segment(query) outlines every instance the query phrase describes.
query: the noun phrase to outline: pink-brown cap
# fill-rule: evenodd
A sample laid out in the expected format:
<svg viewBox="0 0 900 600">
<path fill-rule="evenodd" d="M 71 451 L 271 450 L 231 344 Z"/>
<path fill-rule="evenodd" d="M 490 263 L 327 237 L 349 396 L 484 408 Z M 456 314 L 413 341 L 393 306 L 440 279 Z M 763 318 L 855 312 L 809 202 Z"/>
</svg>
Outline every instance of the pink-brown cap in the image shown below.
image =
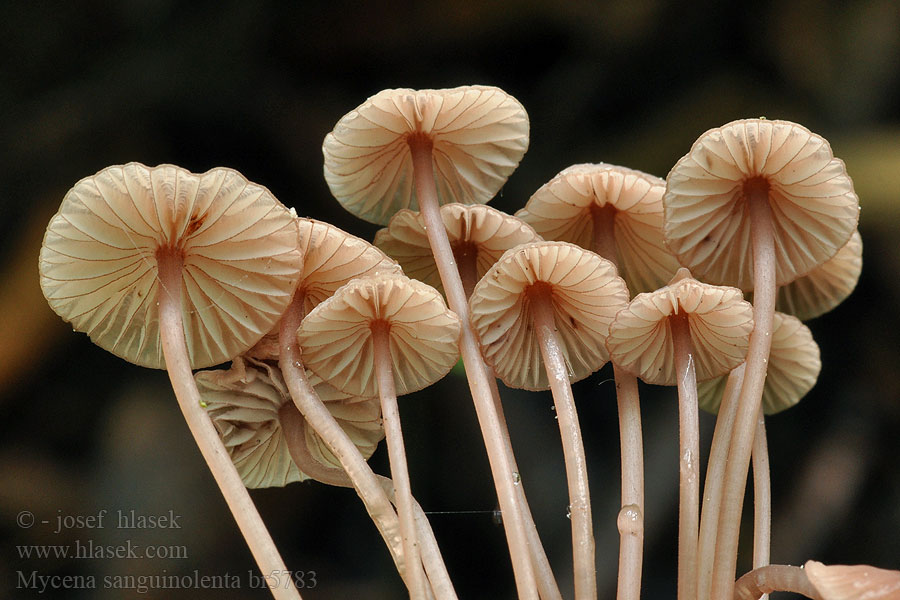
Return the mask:
<svg viewBox="0 0 900 600">
<path fill-rule="evenodd" d="M 395 212 L 403 208 L 418 209 L 413 179 L 413 168 L 408 139 L 413 136 L 431 141 L 435 180 L 439 203 L 486 203 L 495 195 L 518 165 L 529 144 L 529 122 L 525 110 L 516 99 L 497 88 L 478 85 L 436 90 L 385 89 L 343 117 L 326 137 L 323 144 L 325 178 L 333 194 L 346 209 L 362 219 L 385 226 Z"/>
<path fill-rule="evenodd" d="M 739 287 L 747 292 L 753 289 L 749 209 L 744 190 L 767 188 L 774 228 L 777 284 L 784 285 L 805 274 L 834 255 L 848 241 L 858 222 L 859 204 L 843 162 L 834 157 L 827 141 L 796 123 L 747 118 L 707 131 L 696 141 L 688 154 L 678 161 L 667 176 L 667 189 L 663 198 L 666 242 L 682 264 L 704 281 Z"/>
<path fill-rule="evenodd" d="M 686 313 L 690 329 L 697 380 L 701 381 L 727 373 L 744 360 L 753 323 L 752 306 L 744 300 L 741 291 L 735 288 L 709 285 L 693 279 L 687 269 L 680 269 L 672 283 L 653 292 L 639 294 L 617 315 L 611 326 L 607 343 L 611 360 L 622 369 L 637 376 L 647 383 L 661 385 L 674 385 L 676 381 L 673 337 L 669 318 Z"/>
<path fill-rule="evenodd" d="M 784 313 L 775 313 L 771 348 L 762 399 L 762 408 L 765 414 L 770 415 L 780 412 L 798 403 L 812 388 L 816 382 L 821 369 L 820 350 L 812 336 L 811 331 L 795 317 Z M 724 376 L 698 384 L 699 407 L 709 412 L 717 414 L 728 377 Z"/>
<path fill-rule="evenodd" d="M 471 323 L 480 341 L 486 362 L 492 366 L 496 374 L 507 386 L 532 390 L 548 390 L 549 383 L 532 323 L 532 307 L 527 291 L 536 284 L 547 285 L 550 289 L 558 338 L 568 367 L 570 382 L 581 380 L 602 367 L 608 359 L 604 342 L 614 315 L 628 302 L 628 290 L 611 262 L 581 247 L 565 242 L 534 242 L 508 250 L 477 284 L 469 302 Z"/>
<path fill-rule="evenodd" d="M 460 264 L 460 253 L 473 252 L 477 280 L 481 278 L 506 250 L 521 244 L 537 241 L 541 239 L 530 226 L 519 219 L 486 205 L 466 205 L 452 202 L 441 207 L 440 214 L 447 230 L 448 240 Z M 423 282 L 443 292 L 443 288 L 425 228 L 424 220 L 419 212 L 403 209 L 392 218 L 388 227 L 377 231 L 373 243 L 399 262 L 407 276 Z"/>
<path fill-rule="evenodd" d="M 855 288 L 858 282 L 862 267 L 862 239 L 857 229 L 848 242 L 830 259 L 805 275 L 778 289 L 776 304 L 777 310 L 794 315 L 804 321 L 815 318 L 833 309 L 846 299 Z"/>
<path fill-rule="evenodd" d="M 672 278 L 679 267 L 677 260 L 664 243 L 662 197 L 665 190 L 665 180 L 642 172 L 618 166 L 600 163 L 574 165 L 565 169 L 536 191 L 516 216 L 528 223 L 545 239 L 567 241 L 596 252 L 593 241 L 595 221 L 601 218 L 601 210 L 610 206 L 614 211 L 614 228 L 616 259 L 620 273 L 633 293 L 652 291 L 664 285 Z"/>
<path fill-rule="evenodd" d="M 282 409 L 293 409 L 292 401 L 279 369 L 269 363 L 250 358 L 238 357 L 229 370 L 211 370 L 197 372 L 195 379 L 207 410 L 246 487 L 251 488 L 283 486 L 289 483 L 309 479 L 309 475 L 302 472 L 293 461 L 280 422 L 279 414 Z M 325 405 L 365 458 L 370 458 L 384 434 L 381 420 L 380 403 L 376 398 L 349 403 L 344 401 L 329 401 Z M 307 427 L 305 441 L 310 455 L 326 468 L 341 468 L 340 462 L 311 428 Z"/>
<path fill-rule="evenodd" d="M 77 330 L 87 333 L 96 344 L 128 361 L 153 368 L 165 368 L 159 333 L 158 308 L 159 283 L 156 253 L 159 248 L 181 249 L 183 256 L 182 310 L 189 357 L 194 369 L 226 362 L 249 348 L 271 329 L 290 301 L 303 263 L 294 216 L 266 188 L 250 182 L 236 171 L 220 167 L 198 175 L 168 164 L 150 168 L 136 162 L 107 168 L 79 182 L 68 192 L 48 227 L 40 255 L 41 288 L 51 307 Z"/>
<path fill-rule="evenodd" d="M 339 390 L 356 396 L 371 397 L 379 394 L 374 371 L 374 349 L 372 328 L 375 323 L 389 324 L 390 347 L 397 395 L 407 394 L 424 388 L 446 375 L 458 359 L 459 318 L 449 310 L 438 292 L 429 286 L 399 274 L 386 274 L 353 280 L 315 308 L 305 317 L 297 333 L 305 364 L 311 370 Z"/>
<path fill-rule="evenodd" d="M 810 560 L 805 563 L 804 570 L 808 579 L 820 594 L 823 600 L 900 600 L 900 571 L 882 569 L 866 565 L 825 565 L 819 562 Z"/>
</svg>

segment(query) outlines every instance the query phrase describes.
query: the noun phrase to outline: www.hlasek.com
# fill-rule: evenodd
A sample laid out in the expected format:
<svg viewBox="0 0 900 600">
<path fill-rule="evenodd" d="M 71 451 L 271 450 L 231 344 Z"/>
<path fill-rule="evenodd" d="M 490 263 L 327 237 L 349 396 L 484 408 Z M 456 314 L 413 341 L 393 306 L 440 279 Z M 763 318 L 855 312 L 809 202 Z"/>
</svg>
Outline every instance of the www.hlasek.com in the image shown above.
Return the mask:
<svg viewBox="0 0 900 600">
<path fill-rule="evenodd" d="M 68 559 L 73 560 L 96 559 L 188 559 L 187 545 L 138 545 L 129 540 L 117 545 L 109 545 L 97 544 L 91 539 L 84 540 L 76 539 L 72 544 L 60 545 L 16 545 L 19 559 Z"/>
<path fill-rule="evenodd" d="M 68 590 L 101 589 L 132 590 L 140 594 L 154 590 L 177 589 L 240 589 L 245 587 L 252 589 L 289 589 L 292 585 L 298 589 L 311 589 L 317 586 L 316 571 L 274 571 L 265 576 L 250 569 L 244 578 L 237 574 L 227 573 L 215 575 L 205 575 L 196 570 L 187 574 L 170 574 L 164 569 L 161 574 L 140 575 L 47 575 L 34 571 L 17 571 L 17 589 L 29 589 L 41 594 L 51 591 Z"/>
</svg>

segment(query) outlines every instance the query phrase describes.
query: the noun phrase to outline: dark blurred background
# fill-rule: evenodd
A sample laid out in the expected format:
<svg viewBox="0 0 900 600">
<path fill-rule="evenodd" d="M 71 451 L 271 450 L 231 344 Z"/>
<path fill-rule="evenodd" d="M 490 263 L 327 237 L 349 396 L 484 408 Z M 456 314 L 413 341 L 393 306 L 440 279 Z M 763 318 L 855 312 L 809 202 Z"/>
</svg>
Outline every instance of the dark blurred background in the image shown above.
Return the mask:
<svg viewBox="0 0 900 600">
<path fill-rule="evenodd" d="M 331 198 L 322 176 L 321 142 L 339 118 L 384 87 L 441 88 L 473 83 L 497 85 L 521 100 L 531 118 L 531 149 L 492 205 L 514 213 L 543 182 L 571 163 L 603 161 L 663 176 L 703 131 L 737 118 L 763 116 L 797 121 L 830 140 L 837 156 L 845 159 L 860 198 L 865 267 L 856 293 L 835 311 L 810 323 L 825 365 L 818 384 L 800 405 L 768 420 L 774 493 L 773 562 L 865 563 L 900 569 L 900 399 L 898 303 L 900 296 L 900 7 L 892 0 L 676 3 L 659 0 L 619 2 L 286 2 L 127 0 L 119 2 L 8 2 L 0 8 L 0 538 L 0 598 L 38 598 L 37 590 L 16 589 L 20 575 L 94 575 L 101 589 L 107 576 L 138 575 L 238 576 L 240 590 L 47 590 L 43 598 L 267 598 L 267 591 L 248 588 L 254 564 L 190 437 L 163 372 L 136 368 L 100 350 L 53 314 L 40 295 L 36 265 L 42 232 L 69 186 L 108 165 L 127 162 L 174 163 L 198 172 L 220 165 L 236 168 L 298 211 L 370 239 L 377 228 L 352 218 Z M 432 516 L 433 526 L 461 598 L 512 598 L 514 587 L 502 530 L 491 518 L 496 502 L 476 423 L 462 380 L 452 374 L 428 390 L 400 400 L 414 492 L 426 511 L 460 511 Z M 405 592 L 379 537 L 352 491 L 306 483 L 252 492 L 291 570 L 306 573 L 305 598 L 400 598 Z M 559 436 L 548 395 L 503 391 L 524 483 L 563 592 L 571 596 L 570 534 Z M 674 390 L 642 386 L 647 482 L 644 598 L 675 598 L 677 423 Z M 619 463 L 614 391 L 609 366 L 576 387 L 591 471 L 600 597 L 613 598 L 615 587 Z M 184 545 L 188 559 L 80 560 L 20 558 L 16 544 L 73 544 L 76 539 L 97 544 Z M 57 516 L 96 515 L 102 510 L 181 515 L 181 529 L 118 530 L 108 516 L 102 528 L 55 531 Z M 383 446 L 371 460 L 377 472 L 389 472 Z M 36 516 L 32 528 L 16 523 L 25 510 Z M 704 416 L 705 447 L 713 423 Z"/>
</svg>

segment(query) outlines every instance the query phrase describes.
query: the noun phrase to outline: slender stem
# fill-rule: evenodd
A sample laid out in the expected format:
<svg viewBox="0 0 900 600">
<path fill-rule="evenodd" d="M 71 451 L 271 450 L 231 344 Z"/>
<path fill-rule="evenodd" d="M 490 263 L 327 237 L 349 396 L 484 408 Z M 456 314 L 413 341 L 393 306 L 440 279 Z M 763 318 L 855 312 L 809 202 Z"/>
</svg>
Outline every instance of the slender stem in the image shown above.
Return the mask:
<svg viewBox="0 0 900 600">
<path fill-rule="evenodd" d="M 758 600 L 766 594 L 773 592 L 791 592 L 801 594 L 815 600 L 824 600 L 809 580 L 803 568 L 794 566 L 782 565 L 768 565 L 763 567 L 754 569 L 738 579 L 734 586 L 734 596 L 736 600 Z"/>
<path fill-rule="evenodd" d="M 614 364 L 620 433 L 622 485 L 621 492 L 621 507 L 617 517 L 617 525 L 620 535 L 619 564 L 617 582 L 617 600 L 636 600 L 640 598 L 644 533 L 644 480 L 642 427 L 637 377 L 620 369 Z M 615 236 L 615 219 L 618 211 L 611 203 L 601 207 L 593 203 L 591 211 L 593 221 L 592 250 L 615 265 L 619 270 L 617 247 Z"/>
<path fill-rule="evenodd" d="M 200 395 L 191 371 L 184 332 L 181 304 L 182 282 L 182 257 L 178 251 L 160 251 L 157 256 L 159 269 L 159 313 L 161 342 L 167 370 L 179 405 L 195 440 L 215 479 L 266 581 L 279 582 L 269 590 L 277 599 L 299 599 L 300 595 L 294 586 L 283 561 L 270 535 L 207 412 L 202 408 Z"/>
<path fill-rule="evenodd" d="M 414 137 L 409 140 L 413 163 L 416 193 L 427 234 L 450 308 L 461 320 L 460 348 L 469 386 L 487 453 L 502 515 L 518 592 L 520 600 L 537 600 L 536 581 L 521 507 L 515 487 L 513 462 L 502 439 L 502 430 L 490 390 L 490 373 L 483 359 L 469 319 L 468 305 L 443 222 L 440 215 L 431 156 L 432 145 L 429 140 Z"/>
<path fill-rule="evenodd" d="M 753 469 L 754 493 L 754 531 L 753 564 L 754 569 L 768 565 L 770 561 L 771 533 L 771 486 L 769 460 L 765 423 L 765 416 L 760 411 L 751 457 Z"/>
<path fill-rule="evenodd" d="M 411 598 L 416 600 L 425 598 L 425 579 L 422 567 L 416 532 L 413 502 L 395 388 L 389 338 L 389 326 L 386 322 L 377 321 L 372 324 L 372 338 L 374 349 L 375 373 L 378 385 L 392 477 L 394 483 L 397 508 Z"/>
<path fill-rule="evenodd" d="M 400 574 L 407 581 L 405 562 L 403 552 L 397 550 L 402 545 L 397 516 L 391 503 L 371 469 L 353 442 L 318 397 L 307 378 L 295 336 L 303 316 L 303 299 L 298 293 L 282 317 L 279 333 L 279 366 L 295 405 L 330 450 L 338 459 L 353 484 L 356 491 L 391 551 Z"/>
<path fill-rule="evenodd" d="M 688 314 L 680 313 L 669 318 L 673 339 L 679 406 L 680 472 L 678 559 L 678 600 L 695 600 L 697 588 L 697 558 L 699 521 L 699 423 L 696 375 Z"/>
<path fill-rule="evenodd" d="M 774 232 L 767 185 L 744 185 L 750 214 L 754 280 L 754 328 L 749 341 L 745 375 L 738 406 L 726 468 L 711 591 L 715 600 L 732 600 L 742 507 L 751 453 L 771 346 L 776 294 L 776 273 Z"/>
<path fill-rule="evenodd" d="M 456 595 L 453 585 L 446 568 L 432 529 L 425 513 L 417 501 L 413 497 L 413 509 L 416 526 L 416 530 L 421 547 L 422 558 L 425 569 L 435 595 L 437 599 L 456 600 Z M 395 503 L 395 489 L 392 479 L 380 476 L 376 476 L 380 482 L 385 492 L 391 500 Z"/>
<path fill-rule="evenodd" d="M 569 512 L 572 524 L 575 599 L 596 599 L 595 553 L 586 460 L 578 418 L 564 357 L 557 338 L 550 291 L 534 283 L 528 296 L 531 301 L 534 328 L 537 335 L 555 406 L 562 439 L 570 501 Z"/>
<path fill-rule="evenodd" d="M 725 469 L 729 443 L 737 408 L 738 399 L 744 377 L 745 365 L 743 362 L 729 374 L 718 411 L 704 486 L 700 528 L 698 571 L 698 598 L 702 600 L 709 598 L 715 549 L 715 543 L 722 497 L 723 477 Z"/>
<path fill-rule="evenodd" d="M 617 518 L 617 525 L 620 535 L 619 563 L 617 585 L 617 600 L 640 600 L 644 530 L 644 488 L 642 430 L 637 378 L 613 365 L 617 395 L 620 435 L 622 483 L 621 492 L 621 508 Z"/>
<path fill-rule="evenodd" d="M 293 404 L 288 403 L 279 408 L 279 421 L 291 458 L 300 471 L 307 476 L 315 480 L 332 486 L 353 488 L 353 484 L 346 472 L 342 469 L 324 465 L 314 458 L 309 450 L 306 437 L 307 433 L 307 425 L 306 420 Z"/>
<path fill-rule="evenodd" d="M 535 572 L 539 595 L 542 600 L 563 600 L 560 591 L 535 524 L 524 490 L 525 486 L 524 482 L 520 476 L 519 483 L 515 485 L 519 495 L 518 499 L 522 507 L 530 549 L 532 554 L 532 561 Z M 513 461 L 512 465 L 515 473 L 520 473 L 512 450 L 511 441 L 505 419 L 496 378 L 492 377 L 490 381 L 492 394 L 502 428 L 503 441 L 508 446 L 508 450 Z"/>
</svg>

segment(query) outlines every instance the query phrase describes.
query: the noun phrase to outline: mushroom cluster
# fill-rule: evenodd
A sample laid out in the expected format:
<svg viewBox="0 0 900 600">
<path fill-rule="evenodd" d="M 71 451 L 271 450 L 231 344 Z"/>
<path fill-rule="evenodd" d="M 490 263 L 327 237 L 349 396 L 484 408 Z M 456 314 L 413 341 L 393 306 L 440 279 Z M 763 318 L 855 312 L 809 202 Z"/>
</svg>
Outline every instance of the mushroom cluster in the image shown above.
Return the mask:
<svg viewBox="0 0 900 600">
<path fill-rule="evenodd" d="M 457 596 L 430 525 L 414 495 L 397 396 L 416 393 L 442 378 L 461 358 L 497 494 L 518 598 L 534 600 L 563 598 L 527 500 L 523 476 L 534 466 L 516 462 L 497 378 L 508 388 L 552 392 L 568 483 L 574 598 L 597 598 L 594 520 L 584 443 L 592 424 L 581 421 L 572 385 L 611 363 L 616 382 L 622 454 L 621 507 L 598 518 L 615 522 L 620 534 L 617 599 L 640 599 L 644 526 L 643 447 L 638 379 L 649 385 L 677 386 L 679 413 L 678 599 L 683 600 L 745 600 L 783 589 L 822 599 L 899 598 L 900 573 L 867 567 L 769 565 L 771 506 L 764 418 L 793 406 L 813 387 L 821 367 L 818 347 L 804 322 L 835 308 L 855 288 L 862 264 L 858 200 L 844 166 L 823 138 L 794 123 L 751 118 L 706 131 L 664 178 L 601 162 L 570 165 L 535 192 L 514 216 L 486 206 L 515 170 L 529 145 L 529 117 L 516 99 L 494 86 L 465 86 L 442 90 L 385 89 L 345 115 L 323 142 L 324 178 L 337 201 L 362 219 L 385 226 L 371 243 L 283 206 L 267 189 L 224 167 L 198 174 L 170 165 L 149 167 L 136 163 L 110 167 L 75 184 L 49 224 L 40 256 L 40 285 L 52 309 L 100 346 L 133 363 L 168 371 L 178 404 L 263 574 L 288 571 L 246 488 L 278 487 L 305 480 L 355 489 L 375 524 L 412 599 L 452 599 Z M 740 517 L 751 463 L 754 483 L 754 570 L 736 579 Z M 699 408 L 717 415 L 702 491 L 698 415 Z M 392 477 L 377 475 L 367 462 L 385 438 Z M 278 585 L 270 590 L 276 598 L 300 598 L 298 589 Z"/>
</svg>

